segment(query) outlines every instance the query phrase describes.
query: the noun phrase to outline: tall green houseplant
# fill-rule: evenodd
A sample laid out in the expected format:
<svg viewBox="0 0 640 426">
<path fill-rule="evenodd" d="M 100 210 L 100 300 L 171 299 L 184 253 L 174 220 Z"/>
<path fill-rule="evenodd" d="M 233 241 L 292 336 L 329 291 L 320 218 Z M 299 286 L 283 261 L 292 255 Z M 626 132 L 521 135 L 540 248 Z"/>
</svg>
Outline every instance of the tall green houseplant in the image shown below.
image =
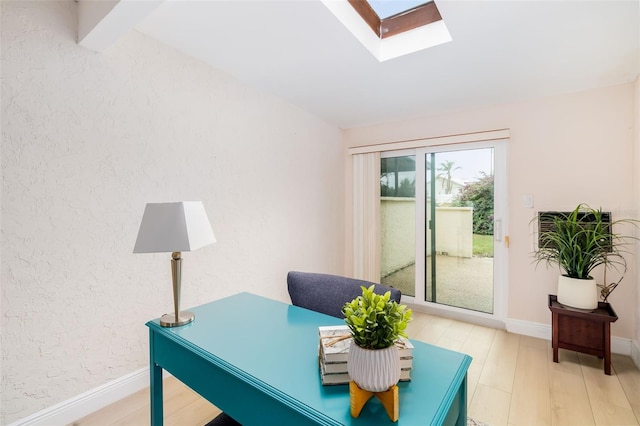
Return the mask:
<svg viewBox="0 0 640 426">
<path fill-rule="evenodd" d="M 613 232 L 613 228 L 626 223 L 632 224 L 637 227 L 637 221 L 632 219 L 622 219 L 614 221 L 607 221 L 601 209 L 592 208 L 585 204 L 580 204 L 573 211 L 566 213 L 556 213 L 551 216 L 551 226 L 547 229 L 539 231 L 539 247 L 534 255 L 536 264 L 543 263 L 549 265 L 558 266 L 563 273 L 559 280 L 558 301 L 564 303 L 561 295 L 564 283 L 569 282 L 562 277 L 582 282 L 574 285 L 594 287 L 595 301 L 591 297 L 592 289 L 584 290 L 589 293 L 589 306 L 575 306 L 569 302 L 564 304 L 575 307 L 593 308 L 597 307 L 597 295 L 596 284 L 591 274 L 599 266 L 604 266 L 605 271 L 610 268 L 617 271 L 623 276 L 627 269 L 627 264 L 624 256 L 629 252 L 627 248 L 637 238 L 631 235 L 626 235 Z M 617 283 L 607 284 L 605 278 L 601 293 L 605 300 L 622 278 Z M 538 221 L 547 222 L 545 217 L 539 216 Z"/>
</svg>

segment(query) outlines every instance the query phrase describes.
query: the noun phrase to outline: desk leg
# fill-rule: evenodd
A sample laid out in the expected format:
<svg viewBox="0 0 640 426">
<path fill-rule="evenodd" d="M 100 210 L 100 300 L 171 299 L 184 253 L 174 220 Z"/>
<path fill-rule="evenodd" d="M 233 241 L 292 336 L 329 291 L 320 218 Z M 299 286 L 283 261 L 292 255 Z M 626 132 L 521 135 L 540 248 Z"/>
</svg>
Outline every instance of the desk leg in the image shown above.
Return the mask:
<svg viewBox="0 0 640 426">
<path fill-rule="evenodd" d="M 153 339 L 154 341 L 154 332 L 150 330 L 150 408 L 151 406 L 150 414 L 151 426 L 163 426 L 163 393 L 162 368 L 155 363 L 154 348 Z"/>
<path fill-rule="evenodd" d="M 462 382 L 458 391 L 459 395 L 459 405 L 460 403 L 459 411 L 459 415 L 455 426 L 467 426 L 467 383 L 468 373 L 465 373 L 465 376 Z"/>
<path fill-rule="evenodd" d="M 460 390 L 460 405 L 461 403 L 460 412 L 460 416 L 458 419 L 459 426 L 467 426 L 467 405 L 468 407 L 467 398 L 469 397 L 467 393 L 467 388 L 469 373 L 464 373 L 464 379 L 462 382 L 462 387 Z"/>
<path fill-rule="evenodd" d="M 559 328 L 558 319 L 558 314 L 554 312 L 552 315 L 552 336 L 553 358 L 554 363 L 558 363 Z"/>
</svg>

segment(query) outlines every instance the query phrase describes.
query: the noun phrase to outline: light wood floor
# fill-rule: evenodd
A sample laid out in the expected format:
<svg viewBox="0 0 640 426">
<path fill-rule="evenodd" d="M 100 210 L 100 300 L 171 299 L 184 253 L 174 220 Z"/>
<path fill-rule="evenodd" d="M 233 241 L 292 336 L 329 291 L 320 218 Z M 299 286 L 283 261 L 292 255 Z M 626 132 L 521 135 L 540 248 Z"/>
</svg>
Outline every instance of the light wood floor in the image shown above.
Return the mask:
<svg viewBox="0 0 640 426">
<path fill-rule="evenodd" d="M 411 338 L 468 354 L 474 358 L 468 372 L 468 415 L 476 420 L 491 425 L 640 425 L 640 372 L 628 356 L 613 355 L 612 376 L 604 376 L 601 359 L 560 349 L 559 363 L 553 363 L 551 342 L 416 312 L 408 332 Z M 165 424 L 171 426 L 202 426 L 219 413 L 218 409 L 173 378 L 165 379 L 164 396 Z M 149 425 L 149 390 L 145 389 L 72 424 L 79 426 L 120 425 Z"/>
</svg>

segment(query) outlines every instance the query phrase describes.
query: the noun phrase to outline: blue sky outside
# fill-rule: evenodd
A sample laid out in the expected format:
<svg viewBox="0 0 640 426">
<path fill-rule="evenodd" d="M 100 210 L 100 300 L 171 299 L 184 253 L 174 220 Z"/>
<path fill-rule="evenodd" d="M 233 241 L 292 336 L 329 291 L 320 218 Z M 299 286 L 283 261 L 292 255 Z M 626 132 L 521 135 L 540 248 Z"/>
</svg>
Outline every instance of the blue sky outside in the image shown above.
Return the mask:
<svg viewBox="0 0 640 426">
<path fill-rule="evenodd" d="M 409 0 L 369 0 L 368 2 L 374 10 L 380 19 L 384 19 L 394 15 L 408 10 L 423 4 L 428 3 L 428 0 L 419 0 L 415 1 Z"/>
</svg>

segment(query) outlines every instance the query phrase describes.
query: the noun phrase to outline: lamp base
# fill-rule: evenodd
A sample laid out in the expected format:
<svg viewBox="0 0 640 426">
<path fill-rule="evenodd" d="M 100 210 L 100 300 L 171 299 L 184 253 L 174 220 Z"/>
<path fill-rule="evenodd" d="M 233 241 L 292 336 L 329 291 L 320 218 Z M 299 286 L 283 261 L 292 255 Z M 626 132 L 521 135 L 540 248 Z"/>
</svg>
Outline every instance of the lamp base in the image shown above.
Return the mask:
<svg viewBox="0 0 640 426">
<path fill-rule="evenodd" d="M 161 317 L 160 322 L 161 327 L 177 327 L 185 325 L 192 322 L 195 318 L 195 314 L 189 311 L 179 311 L 177 322 L 174 314 L 165 314 Z"/>
</svg>

